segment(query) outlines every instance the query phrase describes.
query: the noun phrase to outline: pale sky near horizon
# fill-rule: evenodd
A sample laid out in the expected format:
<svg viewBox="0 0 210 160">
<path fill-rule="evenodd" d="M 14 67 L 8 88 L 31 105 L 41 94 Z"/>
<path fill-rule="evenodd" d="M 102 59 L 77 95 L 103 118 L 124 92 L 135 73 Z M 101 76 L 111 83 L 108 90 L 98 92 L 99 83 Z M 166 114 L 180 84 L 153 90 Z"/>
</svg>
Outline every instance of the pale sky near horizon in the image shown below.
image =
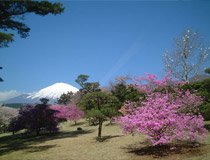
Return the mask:
<svg viewBox="0 0 210 160">
<path fill-rule="evenodd" d="M 15 40 L 8 48 L 0 48 L 0 64 L 3 68 L 0 72 L 0 77 L 4 78 L 4 82 L 0 84 L 0 93 L 12 93 L 16 92 L 25 93 L 37 91 L 58 82 L 68 83 L 78 88 L 80 87 L 74 82 L 78 75 L 85 74 L 90 76 L 89 82 L 99 81 L 102 86 L 108 85 L 109 81 L 113 80 L 115 76 L 135 75 L 140 76 L 145 72 L 158 75 L 164 75 L 162 56 L 166 47 L 170 51 L 173 46 L 173 39 L 189 28 L 199 31 L 202 36 L 204 36 L 206 41 L 210 43 L 210 1 L 195 1 L 190 1 L 93 1 L 60 1 L 66 8 L 64 12 L 60 15 L 48 15 L 43 17 L 32 14 L 27 14 L 24 21 L 31 29 L 30 36 L 25 39 L 21 39 L 16 33 Z"/>
</svg>

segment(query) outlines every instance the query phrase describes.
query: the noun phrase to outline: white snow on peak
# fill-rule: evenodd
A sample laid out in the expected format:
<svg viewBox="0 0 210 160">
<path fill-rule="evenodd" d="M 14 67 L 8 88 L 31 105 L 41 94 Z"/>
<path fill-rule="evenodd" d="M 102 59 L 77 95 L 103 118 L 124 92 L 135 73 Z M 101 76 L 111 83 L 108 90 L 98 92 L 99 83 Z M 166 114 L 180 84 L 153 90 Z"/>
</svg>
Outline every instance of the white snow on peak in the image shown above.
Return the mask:
<svg viewBox="0 0 210 160">
<path fill-rule="evenodd" d="M 43 89 L 42 89 L 39 91 L 35 93 L 33 93 L 29 96 L 27 98 L 35 99 L 37 98 L 41 99 L 39 98 L 57 99 L 61 97 L 60 96 L 64 93 L 70 92 L 70 91 L 74 93 L 75 93 L 79 90 L 71 85 L 64 83 L 56 83 L 52 85 Z"/>
</svg>

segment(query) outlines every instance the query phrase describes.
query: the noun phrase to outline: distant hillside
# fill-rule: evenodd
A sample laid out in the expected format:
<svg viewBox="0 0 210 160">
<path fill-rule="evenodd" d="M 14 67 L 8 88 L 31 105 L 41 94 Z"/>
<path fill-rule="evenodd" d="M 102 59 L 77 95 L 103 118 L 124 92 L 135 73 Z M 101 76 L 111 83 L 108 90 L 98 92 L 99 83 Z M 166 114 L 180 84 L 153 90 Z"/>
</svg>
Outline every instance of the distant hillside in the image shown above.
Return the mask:
<svg viewBox="0 0 210 160">
<path fill-rule="evenodd" d="M 26 103 L 37 103 L 35 102 L 40 100 L 36 99 L 32 100 L 27 98 L 30 94 L 23 94 L 18 96 L 5 101 L 4 100 L 4 104 L 11 104 Z"/>
<path fill-rule="evenodd" d="M 191 77 L 189 80 L 189 82 L 195 82 L 202 81 L 202 80 L 210 78 L 210 76 L 208 75 L 198 75 Z"/>
<path fill-rule="evenodd" d="M 20 103 L 13 103 L 9 104 L 5 104 L 5 106 L 12 108 L 18 109 L 16 108 L 22 108 L 24 104 Z"/>
</svg>

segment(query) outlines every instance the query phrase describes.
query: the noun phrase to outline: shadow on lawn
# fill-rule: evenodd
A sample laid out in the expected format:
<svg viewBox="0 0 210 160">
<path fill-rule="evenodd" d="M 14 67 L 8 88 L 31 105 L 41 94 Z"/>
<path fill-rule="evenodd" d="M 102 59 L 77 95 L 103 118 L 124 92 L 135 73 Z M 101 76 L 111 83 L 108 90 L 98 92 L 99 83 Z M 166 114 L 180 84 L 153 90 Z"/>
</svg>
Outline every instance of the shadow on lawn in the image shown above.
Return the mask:
<svg viewBox="0 0 210 160">
<path fill-rule="evenodd" d="M 176 149 L 171 150 L 171 146 L 167 145 L 163 146 L 150 146 L 138 147 L 135 145 L 129 145 L 129 146 L 125 148 L 123 148 L 128 150 L 128 153 L 132 153 L 139 156 L 152 156 L 154 158 L 158 158 L 165 157 L 177 154 L 184 154 L 188 153 L 192 154 L 196 154 L 201 152 L 201 147 L 193 147 L 192 145 L 188 144 L 184 144 L 182 145 L 176 146 Z"/>
<path fill-rule="evenodd" d="M 100 138 L 96 138 L 97 141 L 102 142 L 109 141 L 110 139 L 120 137 L 120 135 L 115 135 L 111 136 L 112 135 L 108 136 L 103 136 Z"/>
<path fill-rule="evenodd" d="M 29 135 L 24 135 L 24 136 L 20 134 L 14 135 L 10 135 L 2 137 L 0 137 L 0 156 L 6 154 L 16 151 L 23 150 L 28 150 L 25 152 L 39 152 L 44 151 L 57 146 L 58 145 L 46 145 L 36 146 L 34 145 L 38 145 L 46 141 L 48 141 L 58 139 L 68 138 L 73 137 L 77 137 L 80 135 L 92 133 L 92 131 L 90 130 L 82 130 L 80 131 L 63 132 L 51 133 L 43 134 L 39 136 Z"/>
</svg>

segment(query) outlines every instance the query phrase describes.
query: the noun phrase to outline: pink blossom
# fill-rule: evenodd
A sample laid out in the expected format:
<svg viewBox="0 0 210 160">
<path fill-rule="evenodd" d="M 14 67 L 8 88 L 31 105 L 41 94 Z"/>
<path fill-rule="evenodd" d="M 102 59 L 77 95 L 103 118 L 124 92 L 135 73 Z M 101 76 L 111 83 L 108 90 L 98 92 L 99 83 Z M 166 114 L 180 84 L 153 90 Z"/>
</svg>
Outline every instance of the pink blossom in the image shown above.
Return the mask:
<svg viewBox="0 0 210 160">
<path fill-rule="evenodd" d="M 84 112 L 78 108 L 77 107 L 77 106 L 72 104 L 69 104 L 65 105 L 55 105 L 51 107 L 51 109 L 56 110 L 59 112 L 55 115 L 59 118 L 65 119 L 68 120 L 72 120 L 76 123 L 78 119 L 82 118 L 84 116 Z"/>
<path fill-rule="evenodd" d="M 170 76 L 169 78 L 170 72 L 160 80 L 156 80 L 157 76 L 152 75 L 150 74 L 146 77 L 141 77 L 138 79 L 134 77 L 134 81 L 136 82 L 136 87 L 140 92 L 144 92 L 146 96 L 146 100 L 140 99 L 140 107 L 134 102 L 127 102 L 124 106 L 120 111 L 123 115 L 121 117 L 115 118 L 115 122 L 121 126 L 124 134 L 130 133 L 134 136 L 135 131 L 145 134 L 147 138 L 151 141 L 153 145 L 162 145 L 170 143 L 176 143 L 182 140 L 188 140 L 192 142 L 196 141 L 198 139 L 205 139 L 207 131 L 204 127 L 203 118 L 201 115 L 195 115 L 193 112 L 199 110 L 198 106 L 202 103 L 201 97 L 197 96 L 193 93 L 190 93 L 189 90 L 185 91 L 178 88 L 179 85 L 183 85 L 183 82 L 178 82 L 174 81 Z M 148 83 L 143 85 L 142 81 L 147 81 Z"/>
</svg>

